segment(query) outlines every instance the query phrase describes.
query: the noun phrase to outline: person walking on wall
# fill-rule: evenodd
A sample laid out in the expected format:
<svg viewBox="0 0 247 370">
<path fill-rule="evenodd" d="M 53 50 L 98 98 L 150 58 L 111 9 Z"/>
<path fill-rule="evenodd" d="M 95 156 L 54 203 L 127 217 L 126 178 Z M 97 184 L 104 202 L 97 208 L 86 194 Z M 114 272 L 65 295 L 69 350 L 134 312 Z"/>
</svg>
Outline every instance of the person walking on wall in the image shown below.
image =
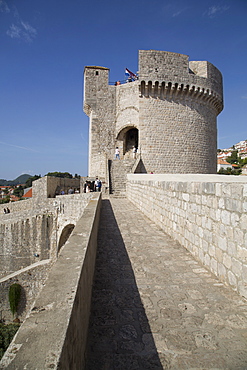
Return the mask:
<svg viewBox="0 0 247 370">
<path fill-rule="evenodd" d="M 115 159 L 119 159 L 120 161 L 120 152 L 118 147 L 116 147 L 115 154 Z"/>
<path fill-rule="evenodd" d="M 100 192 L 101 190 L 102 183 L 100 179 L 99 180 L 97 176 L 96 178 L 95 183 L 95 190 L 96 192 Z"/>
</svg>

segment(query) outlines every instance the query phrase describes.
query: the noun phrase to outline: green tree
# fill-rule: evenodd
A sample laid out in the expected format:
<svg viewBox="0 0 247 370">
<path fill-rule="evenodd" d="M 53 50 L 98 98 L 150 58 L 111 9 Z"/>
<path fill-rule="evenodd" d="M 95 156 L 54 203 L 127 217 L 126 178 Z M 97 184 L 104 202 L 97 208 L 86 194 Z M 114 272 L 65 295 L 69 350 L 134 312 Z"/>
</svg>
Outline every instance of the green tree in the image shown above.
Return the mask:
<svg viewBox="0 0 247 370">
<path fill-rule="evenodd" d="M 247 158 L 243 159 L 239 158 L 239 162 L 241 167 L 242 167 L 247 164 Z"/>
<path fill-rule="evenodd" d="M 25 187 L 28 188 L 32 186 L 33 181 L 37 180 L 38 179 L 42 177 L 38 175 L 35 175 L 33 176 L 28 179 L 27 180 L 25 184 Z"/>
<path fill-rule="evenodd" d="M 221 168 L 219 169 L 218 174 L 231 175 L 240 175 L 241 173 L 241 169 L 233 169 L 229 167 L 225 169 Z"/>
<path fill-rule="evenodd" d="M 0 361 L 4 353 L 7 349 L 13 338 L 15 334 L 19 328 L 20 324 L 16 323 L 7 324 L 7 325 L 0 323 Z"/>
<path fill-rule="evenodd" d="M 226 159 L 227 162 L 233 164 L 238 164 L 239 162 L 238 151 L 236 150 L 234 150 L 231 155 L 231 156 Z"/>
<path fill-rule="evenodd" d="M 2 199 L 0 199 L 0 204 L 3 204 L 11 202 L 10 201 L 10 196 L 9 195 L 7 196 Z"/>
<path fill-rule="evenodd" d="M 45 176 L 50 176 L 64 178 L 73 178 L 72 174 L 71 174 L 67 172 L 50 172 Z"/>
<path fill-rule="evenodd" d="M 18 197 L 22 197 L 23 193 L 24 193 L 24 189 L 22 185 L 20 185 L 20 186 L 14 189 L 13 194 L 14 195 Z"/>
<path fill-rule="evenodd" d="M 9 299 L 10 309 L 14 317 L 15 313 L 16 314 L 19 302 L 20 302 L 21 290 L 21 285 L 16 283 L 15 283 L 11 285 L 9 289 Z"/>
</svg>

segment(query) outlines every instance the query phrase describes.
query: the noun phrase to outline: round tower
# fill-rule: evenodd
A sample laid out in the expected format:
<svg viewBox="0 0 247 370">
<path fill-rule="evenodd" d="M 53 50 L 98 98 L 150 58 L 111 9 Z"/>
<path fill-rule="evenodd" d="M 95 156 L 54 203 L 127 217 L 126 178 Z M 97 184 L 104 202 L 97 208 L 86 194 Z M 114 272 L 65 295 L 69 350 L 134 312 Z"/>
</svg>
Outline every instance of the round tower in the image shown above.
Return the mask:
<svg viewBox="0 0 247 370">
<path fill-rule="evenodd" d="M 218 69 L 208 62 L 204 61 L 193 62 L 189 63 L 187 55 L 151 50 L 149 51 L 139 51 L 139 126 L 140 148 L 141 157 L 147 172 L 164 173 L 216 173 L 217 167 L 217 133 L 216 118 L 223 108 L 222 77 Z"/>
<path fill-rule="evenodd" d="M 222 76 L 218 69 L 207 61 L 190 61 L 187 55 L 155 50 L 139 50 L 139 74 L 138 80 L 120 85 L 108 85 L 109 69 L 102 67 L 85 67 L 84 100 L 84 111 L 90 117 L 89 152 L 89 176 L 107 176 L 107 161 L 114 159 L 114 147 L 119 146 L 121 160 L 132 159 L 132 146 L 139 148 L 136 159 L 133 163 L 132 172 L 155 173 L 216 173 L 217 167 L 217 131 L 216 118 L 223 108 Z"/>
</svg>

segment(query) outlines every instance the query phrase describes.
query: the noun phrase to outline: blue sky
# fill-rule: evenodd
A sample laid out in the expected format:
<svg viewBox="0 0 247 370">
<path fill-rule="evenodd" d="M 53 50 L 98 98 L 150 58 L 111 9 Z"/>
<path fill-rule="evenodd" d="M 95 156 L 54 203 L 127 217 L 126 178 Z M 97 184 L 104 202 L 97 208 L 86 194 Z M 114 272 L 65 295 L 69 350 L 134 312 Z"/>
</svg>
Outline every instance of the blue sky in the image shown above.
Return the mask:
<svg viewBox="0 0 247 370">
<path fill-rule="evenodd" d="M 85 65 L 97 65 L 110 68 L 110 81 L 123 80 L 125 67 L 136 73 L 138 62 L 138 49 L 152 49 L 169 51 L 189 55 L 189 60 L 206 60 L 214 64 L 223 74 L 224 88 L 224 110 L 218 117 L 218 148 L 227 148 L 247 137 L 247 0 L 124 0 L 87 1 L 81 0 L 51 0 L 47 1 L 35 0 L 0 0 L 0 178 L 11 180 L 23 173 L 43 175 L 54 171 L 69 172 L 73 174 L 87 175 L 88 151 L 88 118 L 82 111 L 83 70 Z"/>
</svg>

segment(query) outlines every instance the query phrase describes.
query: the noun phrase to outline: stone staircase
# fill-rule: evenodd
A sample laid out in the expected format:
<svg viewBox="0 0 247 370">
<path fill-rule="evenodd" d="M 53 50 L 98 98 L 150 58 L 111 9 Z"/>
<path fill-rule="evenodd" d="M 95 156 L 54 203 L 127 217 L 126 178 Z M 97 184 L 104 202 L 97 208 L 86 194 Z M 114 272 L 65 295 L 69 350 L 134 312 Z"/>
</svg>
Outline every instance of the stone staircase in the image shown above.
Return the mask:
<svg viewBox="0 0 247 370">
<path fill-rule="evenodd" d="M 125 197 L 126 187 L 126 177 L 127 173 L 131 173 L 131 171 L 135 162 L 135 159 L 124 159 L 122 160 L 115 160 L 109 161 L 109 170 L 110 190 L 110 194 L 113 194 L 115 198 L 116 197 L 121 197 L 119 198 Z"/>
</svg>

